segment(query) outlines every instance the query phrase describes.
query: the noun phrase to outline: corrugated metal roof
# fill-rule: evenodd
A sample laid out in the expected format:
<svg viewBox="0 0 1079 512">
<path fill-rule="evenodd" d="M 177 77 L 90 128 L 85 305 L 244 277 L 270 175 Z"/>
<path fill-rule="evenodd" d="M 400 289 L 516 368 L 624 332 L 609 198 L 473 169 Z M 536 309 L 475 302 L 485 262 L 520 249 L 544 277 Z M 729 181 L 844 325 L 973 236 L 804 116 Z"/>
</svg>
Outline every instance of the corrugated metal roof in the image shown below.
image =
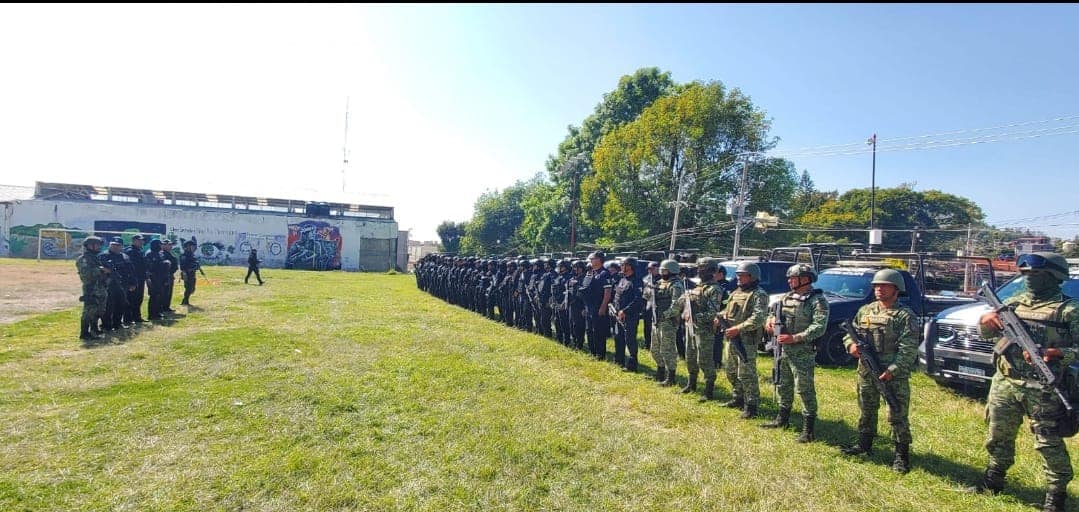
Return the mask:
<svg viewBox="0 0 1079 512">
<path fill-rule="evenodd" d="M 35 190 L 34 187 L 7 185 L 0 184 L 0 203 L 7 202 L 11 202 L 17 200 L 27 200 L 33 198 Z"/>
</svg>

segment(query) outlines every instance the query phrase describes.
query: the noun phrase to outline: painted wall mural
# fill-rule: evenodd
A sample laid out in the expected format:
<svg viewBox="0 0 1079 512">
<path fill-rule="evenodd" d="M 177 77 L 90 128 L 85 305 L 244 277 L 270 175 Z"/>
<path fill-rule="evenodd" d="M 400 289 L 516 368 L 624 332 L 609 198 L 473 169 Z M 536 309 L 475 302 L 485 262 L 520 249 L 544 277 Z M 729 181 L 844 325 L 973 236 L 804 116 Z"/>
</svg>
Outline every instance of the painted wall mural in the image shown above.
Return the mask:
<svg viewBox="0 0 1079 512">
<path fill-rule="evenodd" d="M 68 229 L 83 229 L 76 226 L 68 226 L 61 223 L 52 222 L 47 224 L 19 225 L 12 226 L 7 240 L 9 255 L 13 257 L 38 258 L 38 240 L 39 230 L 43 228 Z M 92 233 L 86 232 L 44 231 L 41 237 L 41 258 L 62 259 L 77 257 L 81 249 L 82 241 Z"/>
<path fill-rule="evenodd" d="M 285 261 L 285 268 L 315 270 L 336 270 L 341 268 L 341 250 L 343 243 L 339 228 L 325 222 L 308 220 L 295 224 L 288 224 L 287 253 Z"/>
<path fill-rule="evenodd" d="M 125 220 L 94 220 L 94 226 L 95 232 L 123 232 L 122 237 L 125 247 L 131 244 L 131 238 L 138 233 L 155 233 L 166 234 L 166 224 L 162 223 L 153 223 Z M 117 235 L 104 233 L 99 235 L 106 239 Z"/>
</svg>

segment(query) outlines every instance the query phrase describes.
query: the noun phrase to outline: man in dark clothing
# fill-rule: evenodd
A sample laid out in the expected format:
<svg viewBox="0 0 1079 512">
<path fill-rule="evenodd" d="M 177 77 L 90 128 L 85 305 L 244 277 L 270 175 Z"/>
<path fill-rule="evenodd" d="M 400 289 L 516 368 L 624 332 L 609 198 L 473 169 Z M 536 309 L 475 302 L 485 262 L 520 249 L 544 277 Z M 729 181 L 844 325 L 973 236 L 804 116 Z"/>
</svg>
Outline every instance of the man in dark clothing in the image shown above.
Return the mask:
<svg viewBox="0 0 1079 512">
<path fill-rule="evenodd" d="M 586 267 L 586 263 L 581 260 L 577 260 L 572 263 L 573 274 L 567 283 L 570 331 L 573 346 L 580 350 L 584 350 L 584 342 L 586 329 L 585 320 L 585 306 L 580 291 L 584 278 Z"/>
<path fill-rule="evenodd" d="M 248 270 L 244 280 L 247 285 L 252 273 L 253 273 L 257 279 L 260 286 L 264 283 L 261 278 L 259 268 L 260 261 L 257 255 L 257 249 L 251 249 L 248 259 Z"/>
<path fill-rule="evenodd" d="M 587 270 L 581 283 L 580 292 L 585 308 L 586 328 L 590 353 L 598 360 L 604 360 L 606 352 L 606 339 L 609 333 L 607 304 L 611 301 L 612 287 L 609 274 L 603 267 L 604 252 L 596 251 L 588 256 L 591 268 Z"/>
<path fill-rule="evenodd" d="M 103 317 L 102 325 L 103 329 L 110 330 L 129 327 L 124 321 L 124 316 L 128 308 L 127 299 L 128 292 L 134 289 L 132 267 L 128 258 L 122 251 L 123 247 L 122 241 L 118 236 L 110 240 L 108 252 L 99 256 L 102 266 L 110 270 L 106 280 L 108 289 L 105 313 Z"/>
<path fill-rule="evenodd" d="M 194 252 L 196 244 L 193 240 L 188 240 L 183 243 L 183 252 L 180 257 L 179 262 L 179 266 L 184 286 L 184 296 L 180 305 L 190 305 L 189 300 L 190 296 L 195 292 L 196 284 L 195 270 L 205 276 L 205 274 L 202 270 L 200 265 L 195 257 Z"/>
<path fill-rule="evenodd" d="M 612 320 L 615 324 L 615 362 L 619 364 L 624 371 L 636 371 L 638 350 L 636 338 L 638 324 L 643 307 L 642 291 L 643 283 L 636 273 L 637 258 L 629 257 L 622 261 L 621 279 L 614 288 L 613 308 L 616 316 Z M 628 349 L 628 359 L 626 353 Z"/>
<path fill-rule="evenodd" d="M 163 319 L 164 307 L 164 295 L 167 289 L 167 281 L 171 276 L 169 259 L 163 255 L 161 240 L 155 239 L 150 242 L 150 248 L 145 257 L 148 276 L 148 289 L 149 295 L 148 318 L 153 321 Z"/>
<path fill-rule="evenodd" d="M 130 324 L 145 322 L 141 310 L 145 294 L 145 285 L 148 275 L 148 271 L 145 261 L 145 257 L 143 248 L 144 242 L 142 235 L 137 234 L 132 237 L 131 246 L 124 249 L 124 253 L 128 258 L 132 267 L 132 287 L 129 287 L 128 300 L 128 309 L 123 320 Z"/>
<path fill-rule="evenodd" d="M 162 241 L 162 250 L 163 254 L 170 263 L 170 272 L 169 277 L 166 283 L 166 288 L 163 293 L 163 312 L 172 313 L 176 311 L 171 308 L 171 301 L 174 294 L 174 286 L 176 279 L 176 273 L 179 271 L 178 258 L 172 253 L 173 243 L 169 238 Z"/>
</svg>

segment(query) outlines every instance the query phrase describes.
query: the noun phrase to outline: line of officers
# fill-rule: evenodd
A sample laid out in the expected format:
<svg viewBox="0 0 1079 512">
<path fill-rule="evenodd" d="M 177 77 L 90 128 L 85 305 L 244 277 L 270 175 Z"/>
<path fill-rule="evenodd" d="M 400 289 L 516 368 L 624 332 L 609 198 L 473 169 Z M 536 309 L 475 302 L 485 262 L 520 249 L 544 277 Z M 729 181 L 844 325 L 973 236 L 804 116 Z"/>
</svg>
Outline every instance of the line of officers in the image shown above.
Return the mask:
<svg viewBox="0 0 1079 512">
<path fill-rule="evenodd" d="M 759 286 L 760 270 L 754 262 L 741 262 L 736 269 L 736 287 L 731 287 L 717 258 L 703 258 L 696 264 L 700 284 L 695 286 L 675 260 L 649 264 L 646 275 L 638 275 L 636 258 L 629 257 L 604 269 L 605 255 L 597 250 L 585 260 L 491 259 L 429 255 L 417 262 L 417 287 L 445 300 L 520 329 L 550 337 L 567 346 L 587 350 L 599 361 L 605 358 L 607 336 L 615 338 L 614 362 L 627 372 L 637 371 L 637 323 L 644 321 L 644 345 L 658 365 L 654 378 L 663 386 L 675 385 L 680 340 L 684 340 L 688 379 L 682 393 L 696 392 L 699 374 L 704 376 L 703 402 L 714 398 L 716 367 L 723 367 L 733 395 L 723 406 L 742 409 L 741 419 L 756 417 L 760 397 L 756 343 L 766 335 L 782 346 L 776 385 L 777 416 L 761 428 L 788 428 L 795 392 L 801 399 L 803 423 L 797 442 L 814 442 L 817 405 L 814 377 L 816 342 L 826 334 L 830 307 L 821 290 L 813 288 L 817 275 L 809 265 L 793 264 L 786 273 L 790 291 L 779 298 L 778 318 L 769 309 L 769 295 Z M 898 408 L 885 407 L 895 449 L 892 470 L 909 473 L 911 434 L 909 423 L 910 377 L 916 368 L 919 339 L 916 314 L 898 300 L 907 291 L 901 273 L 885 268 L 873 276 L 874 301 L 861 307 L 851 322 L 861 337 L 871 340 L 883 370 L 879 377 L 872 375 L 854 340 L 847 336 L 844 347 L 858 360 L 856 384 L 859 413 L 857 442 L 841 449 L 847 455 L 871 455 L 882 398 L 875 379 L 882 381 L 896 394 Z M 1005 473 L 1014 463 L 1015 438 L 1023 416 L 1029 417 L 1048 485 L 1044 510 L 1062 510 L 1072 473 L 1068 451 L 1057 428 L 1064 407 L 1049 390 L 1042 387 L 1024 357 L 999 358 L 985 414 L 990 427 L 985 446 L 990 457 L 983 478 L 971 491 L 994 493 L 1003 490 Z M 1079 333 L 1079 303 L 1062 295 L 1061 284 L 1068 277 L 1066 260 L 1056 253 L 1039 253 L 1019 269 L 1027 279 L 1026 291 L 1007 301 L 1045 348 L 1045 360 L 1059 367 L 1079 358 L 1074 336 Z M 994 312 L 980 319 L 984 338 L 1001 340 L 1001 327 Z"/>
<path fill-rule="evenodd" d="M 103 239 L 90 235 L 83 242 L 84 251 L 75 262 L 82 285 L 82 294 L 79 299 L 83 304 L 79 337 L 83 340 L 100 339 L 106 332 L 130 328 L 152 320 L 164 320 L 165 316 L 175 312 L 171 307 L 175 274 L 180 271 L 185 290 L 181 305 L 190 305 L 189 299 L 195 291 L 197 271 L 204 274 L 194 253 L 197 243 L 194 239 L 183 242 L 183 251 L 178 259 L 172 253 L 173 241 L 156 239 L 151 240 L 148 249 L 144 249 L 145 238 L 141 235 L 133 235 L 130 246 L 125 248 L 120 237 L 110 238 L 107 251 L 102 252 Z M 142 305 L 148 294 L 147 318 L 142 316 Z"/>
</svg>

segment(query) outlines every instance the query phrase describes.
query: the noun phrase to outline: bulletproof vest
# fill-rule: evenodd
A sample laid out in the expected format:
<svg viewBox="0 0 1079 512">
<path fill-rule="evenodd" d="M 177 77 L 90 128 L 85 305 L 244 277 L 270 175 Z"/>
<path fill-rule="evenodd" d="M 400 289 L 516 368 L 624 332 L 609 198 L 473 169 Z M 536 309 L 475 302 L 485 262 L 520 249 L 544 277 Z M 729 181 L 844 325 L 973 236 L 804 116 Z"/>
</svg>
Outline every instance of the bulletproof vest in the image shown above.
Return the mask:
<svg viewBox="0 0 1079 512">
<path fill-rule="evenodd" d="M 630 302 L 636 298 L 633 288 L 633 281 L 629 278 L 624 277 L 618 281 L 618 282 L 614 289 L 614 297 L 613 301 L 617 308 L 621 309 L 627 306 L 629 302 Z"/>
<path fill-rule="evenodd" d="M 872 336 L 874 345 L 881 358 L 897 353 L 900 332 L 897 332 L 895 319 L 903 309 L 901 308 L 887 309 L 877 303 L 873 303 L 867 306 L 861 319 L 855 327 L 862 333 L 868 333 Z"/>
<path fill-rule="evenodd" d="M 668 310 L 673 302 L 673 294 L 674 290 L 673 283 L 674 279 L 668 280 L 660 279 L 655 286 L 654 299 L 656 311 L 661 312 Z"/>
<path fill-rule="evenodd" d="M 804 295 L 793 292 L 789 292 L 781 298 L 783 321 L 786 333 L 799 333 L 806 330 L 812 323 L 815 310 L 814 305 L 816 301 L 814 298 L 820 295 L 822 291 L 815 289 Z"/>
<path fill-rule="evenodd" d="M 1070 329 L 1067 323 L 1062 321 L 1061 314 L 1069 300 L 1065 299 L 1030 304 L 1016 303 L 1014 309 L 1015 314 L 1021 319 L 1037 345 L 1042 349 L 1068 347 L 1072 345 Z M 997 364 L 1007 377 L 1037 380 L 1036 370 L 1022 358 L 1022 348 L 1016 344 L 1012 344 Z M 1053 361 L 1048 364 L 1055 373 L 1059 373 L 1059 361 Z M 1000 343 L 1008 342 L 1003 337 Z"/>
<path fill-rule="evenodd" d="M 736 324 L 745 320 L 750 315 L 749 307 L 749 303 L 753 296 L 755 288 L 751 289 L 744 289 L 740 288 L 731 292 L 728 304 L 723 313 L 723 318 L 732 324 Z"/>
</svg>

